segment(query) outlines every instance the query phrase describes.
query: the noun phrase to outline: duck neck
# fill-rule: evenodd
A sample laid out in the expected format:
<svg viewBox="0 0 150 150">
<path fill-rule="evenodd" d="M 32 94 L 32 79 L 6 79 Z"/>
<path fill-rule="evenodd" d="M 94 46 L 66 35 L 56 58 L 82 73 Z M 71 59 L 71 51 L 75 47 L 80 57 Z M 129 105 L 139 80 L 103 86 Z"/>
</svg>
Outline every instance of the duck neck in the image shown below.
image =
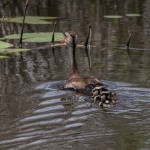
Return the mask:
<svg viewBox="0 0 150 150">
<path fill-rule="evenodd" d="M 73 45 L 69 47 L 69 51 L 71 54 L 71 58 L 70 56 L 71 60 L 71 68 L 69 78 L 73 78 L 79 75 L 79 73 L 76 60 L 76 52 L 75 54 L 76 46 L 75 40 L 73 37 Z"/>
</svg>

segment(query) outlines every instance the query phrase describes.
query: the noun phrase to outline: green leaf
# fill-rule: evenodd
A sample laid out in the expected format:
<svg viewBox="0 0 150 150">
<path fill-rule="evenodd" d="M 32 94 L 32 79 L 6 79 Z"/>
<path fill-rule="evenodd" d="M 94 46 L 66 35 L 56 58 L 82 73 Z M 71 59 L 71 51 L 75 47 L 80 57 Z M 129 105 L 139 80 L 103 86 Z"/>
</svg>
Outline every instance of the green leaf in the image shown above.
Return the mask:
<svg viewBox="0 0 150 150">
<path fill-rule="evenodd" d="M 122 16 L 116 15 L 105 15 L 104 18 L 113 19 L 118 19 L 122 18 Z"/>
<path fill-rule="evenodd" d="M 40 42 L 38 43 L 43 42 L 51 42 L 52 36 L 52 32 L 41 32 L 37 33 L 24 33 L 23 36 L 23 42 Z M 64 35 L 63 34 L 59 32 L 55 32 L 55 41 L 59 41 L 64 38 Z M 14 34 L 12 35 L 8 35 L 3 38 L 7 39 L 18 39 L 20 38 L 20 34 Z"/>
<path fill-rule="evenodd" d="M 45 21 L 48 20 L 52 20 L 58 18 L 56 17 L 51 17 L 37 16 L 26 16 L 25 21 L 26 24 L 51 24 L 51 22 L 49 21 Z M 0 18 L 0 21 L 7 22 L 22 23 L 23 19 L 23 16 L 19 16 L 21 17 L 7 18 Z"/>
<path fill-rule="evenodd" d="M 9 43 L 1 41 L 0 42 L 0 49 L 5 49 L 6 48 L 13 47 L 13 45 Z"/>
<path fill-rule="evenodd" d="M 4 59 L 11 58 L 9 56 L 0 56 L 0 59 Z"/>
<path fill-rule="evenodd" d="M 138 14 L 126 14 L 127 17 L 140 17 L 142 15 Z"/>
<path fill-rule="evenodd" d="M 10 54 L 20 52 L 24 52 L 30 50 L 30 49 L 16 48 L 11 48 L 13 49 L 7 48 L 9 49 L 0 49 L 0 53 L 6 54 Z"/>
</svg>

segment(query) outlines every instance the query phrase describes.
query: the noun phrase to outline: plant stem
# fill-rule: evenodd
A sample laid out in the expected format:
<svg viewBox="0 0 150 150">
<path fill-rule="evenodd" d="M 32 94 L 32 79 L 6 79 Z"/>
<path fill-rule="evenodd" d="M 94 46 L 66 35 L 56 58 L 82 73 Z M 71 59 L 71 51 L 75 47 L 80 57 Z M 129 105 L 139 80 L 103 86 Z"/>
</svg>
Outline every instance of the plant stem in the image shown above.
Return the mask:
<svg viewBox="0 0 150 150">
<path fill-rule="evenodd" d="M 55 21 L 54 25 L 52 37 L 51 43 L 55 44 L 54 43 L 55 35 L 56 23 Z"/>
<path fill-rule="evenodd" d="M 133 64 L 133 60 L 130 53 L 130 44 L 131 38 L 133 34 L 133 31 L 132 31 L 126 45 L 127 47 L 127 52 L 131 60 L 132 65 Z"/>
<path fill-rule="evenodd" d="M 87 37 L 84 45 L 85 45 L 85 50 L 88 60 L 90 69 L 91 67 L 91 36 L 92 32 L 91 29 L 93 27 L 89 26 L 89 30 L 88 35 Z"/>
<path fill-rule="evenodd" d="M 55 37 L 55 33 L 56 25 L 57 23 L 55 21 L 53 31 L 51 42 L 54 46 Z M 56 66 L 56 62 L 55 51 L 54 52 L 55 48 L 53 46 L 52 48 L 52 52 L 54 59 L 55 64 Z"/>
<path fill-rule="evenodd" d="M 24 14 L 22 25 L 21 33 L 20 38 L 19 47 L 22 48 L 22 40 L 24 28 L 24 24 L 26 15 L 27 7 L 28 9 L 28 4 L 29 0 L 26 0 L 26 4 Z"/>
</svg>

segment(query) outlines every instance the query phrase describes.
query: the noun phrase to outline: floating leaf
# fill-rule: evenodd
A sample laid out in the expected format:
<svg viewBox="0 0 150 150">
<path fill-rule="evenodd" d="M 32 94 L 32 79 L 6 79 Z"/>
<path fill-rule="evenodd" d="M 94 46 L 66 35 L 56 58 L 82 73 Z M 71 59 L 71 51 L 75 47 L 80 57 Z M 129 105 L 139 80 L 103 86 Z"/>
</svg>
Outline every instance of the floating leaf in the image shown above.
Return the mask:
<svg viewBox="0 0 150 150">
<path fill-rule="evenodd" d="M 138 14 L 126 14 L 127 17 L 140 17 L 142 15 Z"/>
<path fill-rule="evenodd" d="M 0 38 L 0 40 L 4 40 L 4 38 Z"/>
<path fill-rule="evenodd" d="M 4 59 L 11 58 L 9 56 L 0 56 L 0 59 Z"/>
<path fill-rule="evenodd" d="M 26 16 L 25 23 L 28 24 L 50 24 L 51 22 L 45 20 L 52 20 L 58 18 L 56 17 L 51 17 L 37 16 Z M 7 18 L 0 18 L 0 21 L 7 22 L 22 23 L 23 17 L 24 16 L 19 16 L 21 17 Z"/>
<path fill-rule="evenodd" d="M 0 49 L 5 49 L 6 48 L 13 47 L 13 45 L 9 43 L 1 41 L 0 42 Z"/>
<path fill-rule="evenodd" d="M 40 42 L 38 43 L 43 42 L 50 42 L 52 38 L 52 32 L 41 32 L 37 33 L 24 33 L 23 36 L 23 42 Z M 55 32 L 55 41 L 59 41 L 63 39 L 64 37 L 64 35 L 63 34 L 59 32 Z M 8 35 L 3 38 L 7 39 L 18 39 L 20 38 L 20 34 L 14 34 L 12 35 Z"/>
<path fill-rule="evenodd" d="M 30 49 L 16 48 L 11 48 L 13 49 L 7 48 L 9 49 L 0 49 L 0 53 L 6 54 L 10 54 L 20 52 L 24 52 L 30 50 Z"/>
<path fill-rule="evenodd" d="M 122 16 L 116 15 L 108 15 L 104 16 L 104 18 L 113 19 L 118 19 L 122 18 Z"/>
</svg>

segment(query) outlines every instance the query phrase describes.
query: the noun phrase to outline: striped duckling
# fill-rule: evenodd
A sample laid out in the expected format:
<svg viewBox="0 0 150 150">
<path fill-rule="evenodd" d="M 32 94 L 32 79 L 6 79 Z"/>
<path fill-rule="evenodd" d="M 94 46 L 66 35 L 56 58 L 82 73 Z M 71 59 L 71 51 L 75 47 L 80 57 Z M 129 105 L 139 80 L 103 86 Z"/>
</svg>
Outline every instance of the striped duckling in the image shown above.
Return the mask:
<svg viewBox="0 0 150 150">
<path fill-rule="evenodd" d="M 99 101 L 99 105 L 102 106 L 115 105 L 116 103 L 116 94 L 112 92 L 108 91 L 108 90 L 105 86 L 101 85 L 95 85 L 95 86 L 91 91 L 92 99 L 94 102 Z"/>
</svg>

